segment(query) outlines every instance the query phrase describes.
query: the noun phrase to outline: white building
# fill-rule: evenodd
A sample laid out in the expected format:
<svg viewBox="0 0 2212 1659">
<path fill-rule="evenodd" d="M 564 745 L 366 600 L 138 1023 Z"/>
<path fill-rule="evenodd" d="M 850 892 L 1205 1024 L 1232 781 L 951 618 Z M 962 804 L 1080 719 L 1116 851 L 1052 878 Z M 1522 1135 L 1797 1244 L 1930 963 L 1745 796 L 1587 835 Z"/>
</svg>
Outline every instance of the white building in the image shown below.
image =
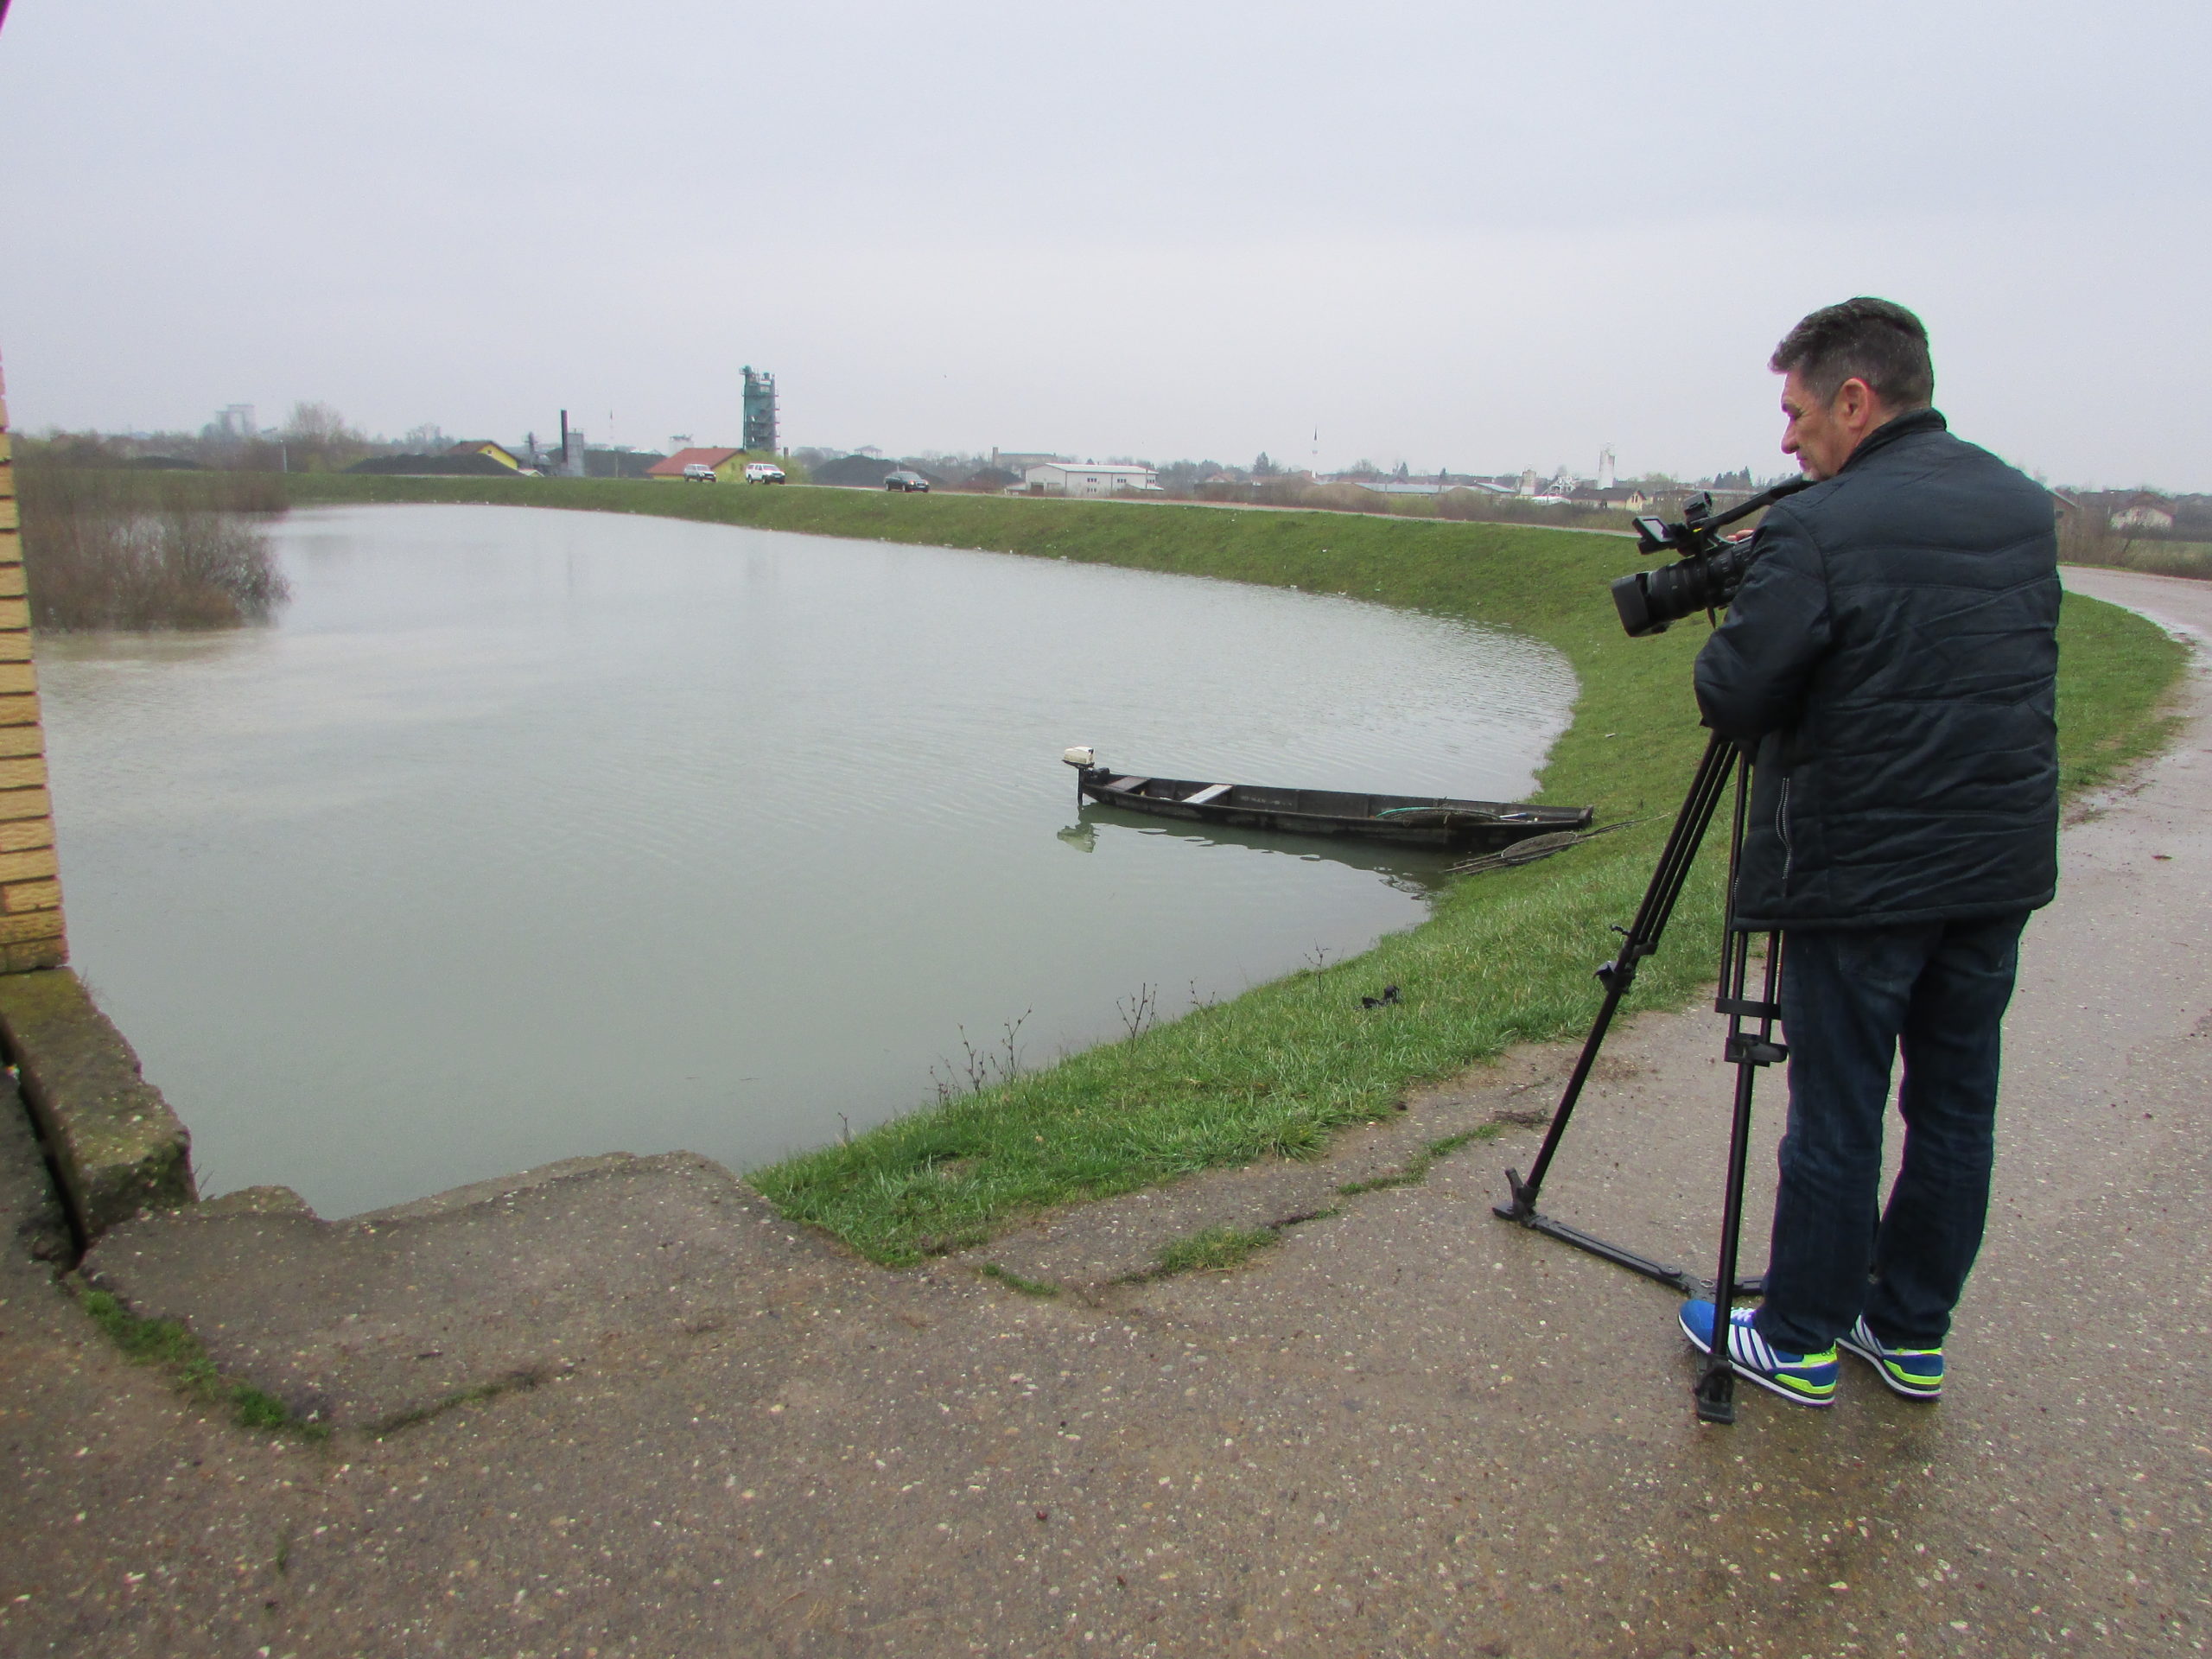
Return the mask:
<svg viewBox="0 0 2212 1659">
<path fill-rule="evenodd" d="M 2170 505 L 2156 498 L 2139 497 L 2125 508 L 2111 514 L 2108 523 L 2115 529 L 2147 529 L 2171 531 L 2176 517 Z"/>
<path fill-rule="evenodd" d="M 1103 465 L 1064 461 L 1032 466 L 1025 470 L 1023 488 L 1027 493 L 1077 497 L 1104 497 L 1158 492 L 1160 487 L 1154 469 L 1139 465 Z"/>
</svg>

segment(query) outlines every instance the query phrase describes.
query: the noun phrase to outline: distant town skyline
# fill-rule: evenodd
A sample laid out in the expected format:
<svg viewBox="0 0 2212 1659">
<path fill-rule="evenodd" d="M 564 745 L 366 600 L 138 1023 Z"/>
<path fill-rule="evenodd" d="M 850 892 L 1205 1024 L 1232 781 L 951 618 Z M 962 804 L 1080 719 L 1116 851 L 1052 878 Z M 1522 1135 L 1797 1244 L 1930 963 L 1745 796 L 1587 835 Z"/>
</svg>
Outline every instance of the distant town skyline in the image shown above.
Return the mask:
<svg viewBox="0 0 2212 1659">
<path fill-rule="evenodd" d="M 1114 29 L 1008 5 L 948 3 L 922 19 L 855 3 L 764 13 L 685 1 L 633 16 L 554 0 L 528 17 L 400 1 L 367 14 L 239 1 L 219 18 L 134 0 L 91 9 L 17 0 L 0 35 L 0 136 L 10 157 L 10 251 L 0 264 L 0 346 L 18 425 L 197 429 L 226 404 L 324 401 L 366 429 L 512 437 L 567 408 L 597 443 L 737 442 L 743 365 L 778 373 L 784 443 L 988 452 L 993 446 L 1340 468 L 1360 458 L 1475 473 L 1587 467 L 1611 444 L 1622 476 L 1786 471 L 1766 353 L 1805 309 L 1864 291 L 1919 309 L 1934 334 L 1940 404 L 1960 432 L 2058 483 L 2212 489 L 2194 393 L 2212 363 L 2195 292 L 2206 243 L 2208 117 L 2192 81 L 2212 24 L 2193 8 L 1872 4 L 1832 20 L 1721 3 L 1684 13 L 1592 0 L 1558 6 L 1382 4 L 1359 17 L 1312 5 L 1117 8 Z"/>
</svg>

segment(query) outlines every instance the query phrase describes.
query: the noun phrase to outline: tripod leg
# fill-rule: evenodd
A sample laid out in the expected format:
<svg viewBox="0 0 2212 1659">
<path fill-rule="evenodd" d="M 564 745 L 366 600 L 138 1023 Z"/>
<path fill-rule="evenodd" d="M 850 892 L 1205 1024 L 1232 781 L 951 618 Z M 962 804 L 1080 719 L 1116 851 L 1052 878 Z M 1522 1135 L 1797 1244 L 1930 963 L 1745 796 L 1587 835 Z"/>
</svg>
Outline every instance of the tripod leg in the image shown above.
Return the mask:
<svg viewBox="0 0 2212 1659">
<path fill-rule="evenodd" d="M 1732 747 L 1717 733 L 1712 734 L 1619 954 L 1598 972 L 1606 993 L 1548 1126 L 1546 1137 L 1525 1180 L 1514 1170 L 1508 1171 L 1510 1203 L 1495 1207 L 1500 1217 L 1526 1222 L 1533 1219 L 1541 1187 L 1618 1008 L 1634 982 L 1641 959 L 1655 952 L 1737 760 Z"/>
<path fill-rule="evenodd" d="M 1728 1357 L 1732 1307 L 1739 1288 L 1738 1268 L 1754 1087 L 1758 1069 L 1785 1057 L 1786 1050 L 1772 1039 L 1782 945 L 1780 934 L 1769 934 L 1758 1033 L 1742 1031 L 1743 986 L 1747 976 L 1749 935 L 1732 932 L 1728 944 L 1730 970 L 1725 1001 L 1734 1004 L 1726 1056 L 1737 1068 L 1719 1257 L 1712 1294 L 1715 1313 L 1713 1344 L 1694 1391 L 1698 1418 L 1723 1425 L 1735 1422 L 1734 1374 Z"/>
</svg>

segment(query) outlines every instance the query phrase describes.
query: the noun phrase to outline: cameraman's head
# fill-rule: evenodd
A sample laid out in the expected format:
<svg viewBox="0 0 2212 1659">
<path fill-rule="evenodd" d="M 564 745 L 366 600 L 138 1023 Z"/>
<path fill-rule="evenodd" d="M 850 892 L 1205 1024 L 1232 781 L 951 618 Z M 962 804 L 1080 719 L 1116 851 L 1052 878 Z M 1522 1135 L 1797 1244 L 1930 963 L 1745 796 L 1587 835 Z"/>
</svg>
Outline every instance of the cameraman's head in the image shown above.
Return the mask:
<svg viewBox="0 0 2212 1659">
<path fill-rule="evenodd" d="M 1777 346 L 1769 368 L 1785 376 L 1782 404 L 1788 423 L 1781 448 L 1797 457 L 1804 474 L 1816 481 L 1835 475 L 1869 433 L 1900 415 L 1929 406 L 1935 381 L 1925 328 L 1910 311 L 1885 300 L 1863 296 L 1819 309 L 1802 319 Z"/>
</svg>

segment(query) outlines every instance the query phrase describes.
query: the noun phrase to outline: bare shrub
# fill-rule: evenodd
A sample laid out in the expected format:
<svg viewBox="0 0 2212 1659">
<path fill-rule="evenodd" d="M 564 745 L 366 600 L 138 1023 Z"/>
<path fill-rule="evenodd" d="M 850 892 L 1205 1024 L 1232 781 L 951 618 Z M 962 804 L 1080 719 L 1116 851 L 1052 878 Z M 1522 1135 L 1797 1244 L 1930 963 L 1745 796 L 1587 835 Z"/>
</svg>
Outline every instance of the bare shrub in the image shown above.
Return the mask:
<svg viewBox="0 0 2212 1659">
<path fill-rule="evenodd" d="M 1630 526 L 1630 515 L 1624 510 L 1573 504 L 1558 504 L 1466 488 L 1452 488 L 1434 498 L 1436 516 L 1451 520 L 1538 524 L 1592 530 L 1624 530 Z"/>
<path fill-rule="evenodd" d="M 1311 482 L 1301 480 L 1276 480 L 1255 487 L 1255 498 L 1268 505 L 1315 508 L 1343 512 L 1387 513 L 1391 508 L 1388 497 L 1355 484 L 1342 482 Z"/>
<path fill-rule="evenodd" d="M 222 628 L 265 620 L 289 594 L 272 556 L 264 520 L 283 509 L 281 489 L 271 478 L 249 474 L 143 474 L 29 464 L 18 469 L 26 564 L 35 627 L 55 631 Z"/>
<path fill-rule="evenodd" d="M 280 435 L 286 448 L 286 469 L 311 472 L 339 471 L 372 453 L 378 446 L 364 433 L 350 425 L 334 407 L 321 402 L 296 402 Z"/>
</svg>

